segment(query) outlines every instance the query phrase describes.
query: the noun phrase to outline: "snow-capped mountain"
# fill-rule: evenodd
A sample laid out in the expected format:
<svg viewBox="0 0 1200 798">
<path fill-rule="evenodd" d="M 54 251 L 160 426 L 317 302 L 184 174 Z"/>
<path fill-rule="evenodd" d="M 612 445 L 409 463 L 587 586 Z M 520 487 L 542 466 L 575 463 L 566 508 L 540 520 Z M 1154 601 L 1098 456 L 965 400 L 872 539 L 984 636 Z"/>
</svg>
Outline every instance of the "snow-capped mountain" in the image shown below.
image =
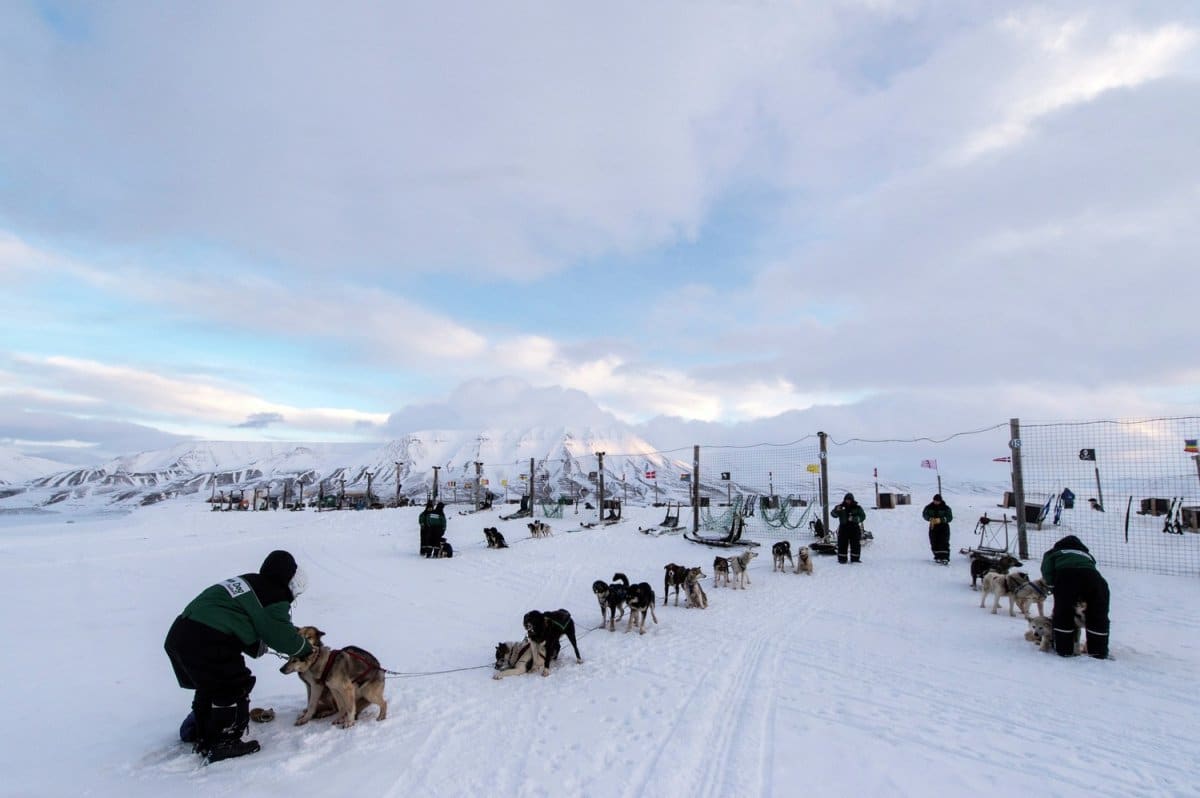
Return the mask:
<svg viewBox="0 0 1200 798">
<path fill-rule="evenodd" d="M 0 485 L 7 485 L 26 482 L 39 476 L 71 468 L 68 464 L 44 458 L 29 456 L 9 447 L 0 447 Z"/>
<path fill-rule="evenodd" d="M 0 507 L 137 506 L 192 495 L 212 500 L 310 500 L 320 495 L 370 498 L 384 504 L 399 497 L 423 502 L 438 484 L 439 496 L 449 502 L 468 502 L 488 490 L 501 499 L 525 494 L 532 461 L 535 496 L 542 502 L 595 496 L 600 486 L 599 452 L 609 452 L 603 468 L 605 495 L 640 500 L 653 494 L 664 500 L 686 495 L 688 464 L 655 451 L 652 445 L 625 429 L 534 427 L 521 430 L 423 430 L 381 445 L 309 443 L 198 442 L 120 457 L 98 467 L 53 469 L 48 474 L 3 486 Z"/>
</svg>

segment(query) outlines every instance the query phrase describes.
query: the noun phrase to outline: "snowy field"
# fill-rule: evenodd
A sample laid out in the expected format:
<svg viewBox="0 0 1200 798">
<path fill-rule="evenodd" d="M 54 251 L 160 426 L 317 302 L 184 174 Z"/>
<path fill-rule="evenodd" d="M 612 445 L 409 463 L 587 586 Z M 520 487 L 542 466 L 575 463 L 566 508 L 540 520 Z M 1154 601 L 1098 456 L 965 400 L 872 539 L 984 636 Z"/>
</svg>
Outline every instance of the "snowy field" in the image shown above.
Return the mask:
<svg viewBox="0 0 1200 798">
<path fill-rule="evenodd" d="M 710 566 L 719 550 L 637 531 L 661 519 L 663 510 L 631 508 L 617 527 L 577 531 L 579 516 L 552 521 L 554 537 L 532 541 L 522 522 L 498 522 L 494 513 L 450 517 L 448 536 L 458 552 L 452 560 L 426 561 L 417 556 L 416 511 L 211 513 L 201 502 L 170 502 L 118 518 L 0 517 L 0 547 L 7 656 L 0 658 L 2 794 L 8 796 L 274 796 L 325 795 L 400 796 L 557 795 L 624 796 L 912 795 L 1199 796 L 1196 748 L 1200 735 L 1200 580 L 1104 568 L 1113 593 L 1111 662 L 1042 654 L 1022 638 L 1026 621 L 980 609 L 964 557 L 956 553 L 950 569 L 932 565 L 918 505 L 867 513 L 875 538 L 857 567 L 818 556 L 814 576 L 772 573 L 768 545 L 754 562 L 748 591 L 707 587 L 709 610 L 661 605 L 664 563 Z M 255 569 L 272 548 L 288 548 L 309 574 L 309 589 L 294 606 L 295 622 L 320 626 L 333 646 L 357 644 L 375 653 L 387 669 L 408 673 L 476 669 L 389 679 L 390 718 L 377 724 L 373 708 L 348 732 L 322 721 L 292 726 L 304 703 L 304 686 L 271 656 L 249 662 L 258 679 L 251 706 L 275 708 L 277 720 L 250 728 L 264 749 L 253 756 L 203 767 L 175 735 L 192 695 L 176 686 L 160 643 L 173 618 L 197 592 L 219 579 Z M 569 608 L 580 629 L 584 664 L 575 664 L 568 643 L 551 677 L 490 678 L 494 643 L 521 638 L 524 611 Z M 602 631 L 590 584 L 617 571 L 655 586 L 659 622 L 644 634 Z M 994 496 L 947 496 L 956 513 L 952 549 L 968 546 L 974 517 L 994 509 Z M 512 548 L 488 551 L 481 530 L 495 524 Z"/>
</svg>

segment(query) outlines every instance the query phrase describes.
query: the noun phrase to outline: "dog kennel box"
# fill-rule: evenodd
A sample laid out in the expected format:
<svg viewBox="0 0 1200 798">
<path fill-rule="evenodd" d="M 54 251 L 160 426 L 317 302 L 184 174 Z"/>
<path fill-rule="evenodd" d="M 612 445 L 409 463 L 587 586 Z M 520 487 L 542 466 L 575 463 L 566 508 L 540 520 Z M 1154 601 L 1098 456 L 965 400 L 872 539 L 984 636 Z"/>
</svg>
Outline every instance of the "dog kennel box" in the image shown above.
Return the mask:
<svg viewBox="0 0 1200 798">
<path fill-rule="evenodd" d="M 1044 505 L 1041 503 L 1036 503 L 1026 502 L 1024 509 L 1024 516 L 1026 524 L 1035 524 L 1039 523 L 1043 520 L 1042 513 Z"/>
<path fill-rule="evenodd" d="M 1014 492 L 1010 491 L 1004 491 L 1003 501 L 1001 505 L 1002 508 L 1014 508 L 1017 506 Z"/>
<path fill-rule="evenodd" d="M 876 509 L 894 509 L 897 503 L 895 494 L 888 492 L 882 492 L 878 494 L 877 506 Z"/>
<path fill-rule="evenodd" d="M 1186 506 L 1181 508 L 1181 522 L 1183 527 L 1192 531 L 1200 531 L 1200 506 Z"/>
<path fill-rule="evenodd" d="M 895 494 L 895 501 L 896 505 L 911 505 L 912 503 L 911 494 Z"/>
<path fill-rule="evenodd" d="M 1164 498 L 1145 498 L 1140 501 L 1140 508 L 1137 514 L 1158 516 L 1163 515 L 1170 511 L 1171 500 Z"/>
</svg>

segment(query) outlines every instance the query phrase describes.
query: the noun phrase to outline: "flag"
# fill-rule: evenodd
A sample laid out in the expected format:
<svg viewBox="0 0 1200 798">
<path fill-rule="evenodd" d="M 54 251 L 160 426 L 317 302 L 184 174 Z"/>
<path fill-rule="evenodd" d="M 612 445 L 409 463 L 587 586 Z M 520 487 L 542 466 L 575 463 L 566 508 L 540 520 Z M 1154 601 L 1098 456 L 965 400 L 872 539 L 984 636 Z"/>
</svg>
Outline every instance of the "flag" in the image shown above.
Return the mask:
<svg viewBox="0 0 1200 798">
<path fill-rule="evenodd" d="M 1011 456 L 1002 456 L 1000 457 L 993 458 L 993 462 L 1000 462 L 1007 463 L 1011 462 Z"/>
<path fill-rule="evenodd" d="M 806 464 L 806 472 L 815 474 L 819 473 L 820 469 L 819 464 Z"/>
<path fill-rule="evenodd" d="M 680 477 L 681 481 L 690 481 L 691 477 L 690 473 L 681 473 Z"/>
<path fill-rule="evenodd" d="M 921 467 L 936 470 L 938 468 L 936 459 L 932 460 L 927 459 L 921 461 Z"/>
<path fill-rule="evenodd" d="M 731 480 L 731 472 L 721 472 L 720 480 L 727 481 Z"/>
<path fill-rule="evenodd" d="M 647 470 L 645 473 L 645 478 L 650 480 L 656 479 L 656 470 Z"/>
<path fill-rule="evenodd" d="M 1096 454 L 1095 449 L 1079 449 L 1078 459 L 1082 461 L 1096 461 Z"/>
<path fill-rule="evenodd" d="M 1198 439 L 1185 439 L 1184 444 L 1185 442 L 1184 451 L 1187 453 L 1196 453 L 1200 452 L 1200 447 L 1198 447 Z"/>
</svg>

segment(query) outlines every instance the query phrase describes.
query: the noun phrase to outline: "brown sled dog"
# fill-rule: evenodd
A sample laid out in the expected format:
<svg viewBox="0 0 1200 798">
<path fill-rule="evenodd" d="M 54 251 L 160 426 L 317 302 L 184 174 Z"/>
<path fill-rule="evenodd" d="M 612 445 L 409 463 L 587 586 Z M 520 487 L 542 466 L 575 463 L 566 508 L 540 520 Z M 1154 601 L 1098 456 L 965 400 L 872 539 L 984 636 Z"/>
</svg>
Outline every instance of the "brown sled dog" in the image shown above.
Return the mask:
<svg viewBox="0 0 1200 798">
<path fill-rule="evenodd" d="M 359 713 L 371 703 L 379 707 L 378 721 L 383 721 L 387 715 L 387 702 L 384 696 L 385 674 L 378 660 L 366 650 L 353 646 L 348 646 L 342 649 L 331 649 L 322 644 L 324 633 L 315 627 L 298 627 L 297 631 L 309 641 L 313 649 L 311 654 L 304 658 L 291 657 L 280 669 L 281 673 L 297 673 L 306 686 L 308 697 L 307 707 L 296 720 L 294 725 L 303 725 L 313 718 L 321 716 L 322 700 L 328 692 L 338 712 L 333 724 L 343 728 L 353 726 Z"/>
</svg>

